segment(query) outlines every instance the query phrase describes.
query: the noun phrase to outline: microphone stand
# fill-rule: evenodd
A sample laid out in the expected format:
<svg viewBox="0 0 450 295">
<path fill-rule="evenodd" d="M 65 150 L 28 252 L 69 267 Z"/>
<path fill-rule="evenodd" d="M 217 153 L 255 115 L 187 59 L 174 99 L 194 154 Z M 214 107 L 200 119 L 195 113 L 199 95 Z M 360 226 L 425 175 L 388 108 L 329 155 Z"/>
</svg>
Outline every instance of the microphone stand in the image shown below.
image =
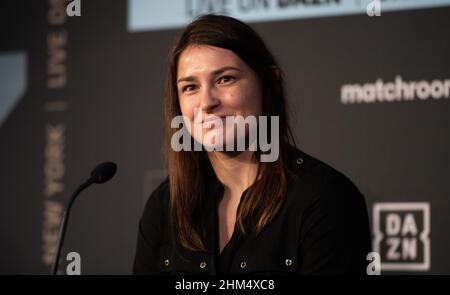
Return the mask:
<svg viewBox="0 0 450 295">
<path fill-rule="evenodd" d="M 72 195 L 67 204 L 65 211 L 64 210 L 60 228 L 60 232 L 58 241 L 58 245 L 56 254 L 52 267 L 51 273 L 52 275 L 56 275 L 58 268 L 61 251 L 64 239 L 67 226 L 68 218 L 69 220 L 70 211 L 74 201 L 79 194 L 79 193 L 92 184 L 96 182 L 95 177 L 90 177 L 90 178 L 78 187 Z"/>
</svg>

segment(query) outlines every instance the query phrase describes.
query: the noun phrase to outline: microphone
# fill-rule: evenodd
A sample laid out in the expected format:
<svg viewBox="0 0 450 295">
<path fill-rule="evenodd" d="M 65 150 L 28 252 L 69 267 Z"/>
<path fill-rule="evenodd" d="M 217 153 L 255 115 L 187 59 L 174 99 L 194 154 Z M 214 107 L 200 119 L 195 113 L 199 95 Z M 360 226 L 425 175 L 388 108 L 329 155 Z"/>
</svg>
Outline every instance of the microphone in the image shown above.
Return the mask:
<svg viewBox="0 0 450 295">
<path fill-rule="evenodd" d="M 67 225 L 71 208 L 74 201 L 81 191 L 82 191 L 94 183 L 100 184 L 109 181 L 115 174 L 117 170 L 117 165 L 112 162 L 104 162 L 95 167 L 91 173 L 91 176 L 83 183 L 78 187 L 72 195 L 64 211 L 61 224 L 56 255 L 53 263 L 51 275 L 56 275 L 58 267 L 60 256 L 61 251 L 64 239 Z"/>
</svg>

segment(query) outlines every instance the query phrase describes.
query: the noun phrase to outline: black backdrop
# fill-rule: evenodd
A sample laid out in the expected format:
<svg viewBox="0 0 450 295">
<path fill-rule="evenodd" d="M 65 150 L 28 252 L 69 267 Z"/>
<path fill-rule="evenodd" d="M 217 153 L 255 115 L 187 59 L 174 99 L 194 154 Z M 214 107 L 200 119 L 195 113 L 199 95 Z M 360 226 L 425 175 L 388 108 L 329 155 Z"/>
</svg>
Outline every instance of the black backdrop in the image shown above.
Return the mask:
<svg viewBox="0 0 450 295">
<path fill-rule="evenodd" d="M 145 200 L 164 175 L 161 147 L 162 131 L 162 101 L 166 54 L 180 28 L 133 32 L 127 30 L 127 1 L 82 0 L 82 16 L 64 17 L 66 1 L 15 1 L 1 9 L 3 23 L 0 50 L 0 62 L 16 56 L 16 64 L 1 63 L 0 99 L 7 102 L 13 73 L 23 71 L 23 91 L 16 91 L 16 98 L 0 122 L 0 273 L 48 273 L 55 244 L 62 204 L 98 162 L 114 160 L 120 168 L 112 182 L 86 190 L 74 206 L 63 253 L 74 251 L 82 256 L 82 274 L 126 274 L 131 272 L 138 222 Z M 384 272 L 450 273 L 449 236 L 450 213 L 449 154 L 450 101 L 448 91 L 450 83 L 450 7 L 384 12 L 379 18 L 360 14 L 250 23 L 263 37 L 278 58 L 286 74 L 295 136 L 301 148 L 345 173 L 356 183 L 367 199 L 374 236 L 374 247 L 381 255 Z M 412 99 L 401 98 L 391 101 L 373 98 L 373 85 L 379 79 L 386 83 L 399 81 L 419 84 Z M 343 92 L 349 85 L 360 102 L 346 103 Z"/>
</svg>

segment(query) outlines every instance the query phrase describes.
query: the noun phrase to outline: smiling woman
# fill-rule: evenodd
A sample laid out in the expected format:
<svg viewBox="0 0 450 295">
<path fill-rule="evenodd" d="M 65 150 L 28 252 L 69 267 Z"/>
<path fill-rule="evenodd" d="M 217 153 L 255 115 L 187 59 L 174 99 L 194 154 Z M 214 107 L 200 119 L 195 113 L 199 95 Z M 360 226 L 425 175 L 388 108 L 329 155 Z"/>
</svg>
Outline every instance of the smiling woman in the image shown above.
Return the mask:
<svg viewBox="0 0 450 295">
<path fill-rule="evenodd" d="M 224 150 L 223 146 L 234 147 L 234 141 L 242 142 L 244 138 L 249 138 L 251 133 L 255 135 L 257 128 L 249 123 L 247 129 L 237 128 L 233 118 L 255 119 L 261 115 L 262 109 L 261 86 L 257 74 L 231 50 L 200 44 L 191 44 L 180 55 L 178 64 L 177 83 L 178 98 L 180 110 L 188 124 L 189 132 L 196 141 L 204 145 L 207 150 L 212 151 L 208 147 L 221 151 L 225 150 L 230 151 L 229 147 Z M 278 145 L 278 127 L 271 135 Z M 267 131 L 267 125 L 260 124 L 260 135 L 262 130 Z M 195 133 L 196 121 L 202 124 Z M 253 143 L 248 139 L 248 147 Z M 204 112 L 206 118 L 201 118 Z M 235 134 L 235 127 L 238 132 Z M 253 140 L 256 136 L 251 136 Z"/>
<path fill-rule="evenodd" d="M 192 22 L 180 35 L 169 55 L 168 73 L 165 96 L 165 147 L 168 177 L 150 196 L 140 221 L 134 268 L 135 274 L 183 274 L 187 273 L 236 274 L 284 273 L 291 274 L 365 274 L 366 255 L 371 251 L 367 211 L 364 198 L 350 180 L 336 170 L 296 148 L 288 123 L 283 74 L 277 62 L 257 33 L 247 25 L 230 17 L 215 15 L 205 15 Z M 264 161 L 267 151 L 260 145 L 250 149 L 252 127 L 246 128 L 239 135 L 234 124 L 218 124 L 229 118 L 278 118 L 277 131 L 268 124 L 267 136 L 271 142 L 277 137 L 279 156 L 273 161 Z M 226 145 L 244 139 L 245 150 L 173 149 L 172 139 L 177 130 L 173 128 L 173 118 L 183 116 L 189 133 L 196 143 L 203 143 L 212 131 L 224 139 L 220 144 Z M 222 126 L 217 130 L 210 130 L 213 124 Z M 262 129 L 260 122 L 255 128 Z M 200 116 L 200 124 L 195 124 Z"/>
</svg>

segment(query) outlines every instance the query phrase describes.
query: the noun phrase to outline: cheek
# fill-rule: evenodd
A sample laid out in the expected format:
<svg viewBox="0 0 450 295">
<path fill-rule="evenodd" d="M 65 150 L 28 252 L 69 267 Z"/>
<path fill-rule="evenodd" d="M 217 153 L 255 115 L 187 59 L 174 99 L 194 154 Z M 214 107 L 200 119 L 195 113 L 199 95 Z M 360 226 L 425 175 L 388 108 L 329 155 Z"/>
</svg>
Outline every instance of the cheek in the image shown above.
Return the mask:
<svg viewBox="0 0 450 295">
<path fill-rule="evenodd" d="M 251 94 L 246 91 L 246 89 L 242 87 L 232 87 L 221 93 L 221 100 L 224 105 L 228 108 L 230 108 L 238 111 L 238 110 L 246 107 L 246 106 L 249 102 L 249 97 Z"/>
<path fill-rule="evenodd" d="M 189 120 L 193 121 L 194 117 L 194 109 L 196 105 L 194 104 L 192 100 L 180 99 L 179 102 L 180 108 L 182 115 L 188 118 L 189 118 Z"/>
<path fill-rule="evenodd" d="M 260 113 L 262 101 L 261 95 L 259 89 L 255 87 L 238 87 L 240 88 L 230 89 L 223 98 L 223 102 L 226 106 L 226 107 L 234 110 L 238 113 L 250 115 L 259 115 Z"/>
</svg>

